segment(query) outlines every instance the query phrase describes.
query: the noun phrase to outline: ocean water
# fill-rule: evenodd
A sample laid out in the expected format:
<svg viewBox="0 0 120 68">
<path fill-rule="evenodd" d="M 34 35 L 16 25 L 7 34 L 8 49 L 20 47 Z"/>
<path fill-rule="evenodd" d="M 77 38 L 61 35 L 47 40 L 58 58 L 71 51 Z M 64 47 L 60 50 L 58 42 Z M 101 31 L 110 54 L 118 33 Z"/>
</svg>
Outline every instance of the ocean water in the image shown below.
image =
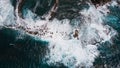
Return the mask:
<svg viewBox="0 0 120 68">
<path fill-rule="evenodd" d="M 119 63 L 120 57 L 120 25 L 120 7 L 116 0 L 114 0 L 110 2 L 96 8 L 95 6 L 88 1 L 89 2 L 70 1 L 65 1 L 61 0 L 59 6 L 56 16 L 51 20 L 49 20 L 50 12 L 51 7 L 52 8 L 53 4 L 52 0 L 41 1 L 33 0 L 26 0 L 25 4 L 22 10 L 23 16 L 24 18 L 19 17 L 18 13 L 18 9 L 17 5 L 15 11 L 15 4 L 18 4 L 18 2 L 14 0 L 0 0 L 0 68 L 119 68 L 120 66 L 120 61 Z M 37 3 L 38 2 L 40 2 L 38 7 L 36 8 L 36 12 L 33 11 L 33 9 Z M 78 35 L 79 36 L 75 37 L 75 32 L 77 30 Z M 43 16 L 45 19 L 40 18 Z"/>
</svg>

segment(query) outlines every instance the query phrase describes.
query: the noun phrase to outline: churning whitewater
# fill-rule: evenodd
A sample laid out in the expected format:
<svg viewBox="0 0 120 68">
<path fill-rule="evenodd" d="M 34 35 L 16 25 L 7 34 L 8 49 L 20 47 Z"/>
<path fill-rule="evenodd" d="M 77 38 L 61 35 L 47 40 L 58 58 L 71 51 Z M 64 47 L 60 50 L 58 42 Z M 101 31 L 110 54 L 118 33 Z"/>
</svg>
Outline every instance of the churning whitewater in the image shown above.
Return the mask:
<svg viewBox="0 0 120 68">
<path fill-rule="evenodd" d="M 99 52 L 98 47 L 102 43 L 107 41 L 111 41 L 110 39 L 116 35 L 117 33 L 113 28 L 108 25 L 105 24 L 103 20 L 109 11 L 110 12 L 108 8 L 107 10 L 107 6 L 110 5 L 112 6 L 117 5 L 116 1 L 113 1 L 102 6 L 98 6 L 97 8 L 93 5 L 88 3 L 90 7 L 87 10 L 86 8 L 79 11 L 79 14 L 81 14 L 78 19 L 73 19 L 72 21 L 68 19 L 59 20 L 56 18 L 55 18 L 52 20 L 48 20 L 49 16 L 49 13 L 45 15 L 44 15 L 46 19 L 44 20 L 40 19 L 39 16 L 28 9 L 24 10 L 24 15 L 22 15 L 26 18 L 20 18 L 18 15 L 18 10 L 17 8 L 14 12 L 14 8 L 11 4 L 9 0 L 0 0 L 0 26 L 17 30 L 21 30 L 22 32 L 27 34 L 31 36 L 39 38 L 44 41 L 48 41 L 49 43 L 48 48 L 49 50 L 43 59 L 44 63 L 46 63 L 49 65 L 54 65 L 59 66 L 59 64 L 63 64 L 65 66 L 69 68 L 80 68 L 82 67 L 89 68 L 93 66 L 93 63 L 98 56 L 99 56 Z"/>
</svg>

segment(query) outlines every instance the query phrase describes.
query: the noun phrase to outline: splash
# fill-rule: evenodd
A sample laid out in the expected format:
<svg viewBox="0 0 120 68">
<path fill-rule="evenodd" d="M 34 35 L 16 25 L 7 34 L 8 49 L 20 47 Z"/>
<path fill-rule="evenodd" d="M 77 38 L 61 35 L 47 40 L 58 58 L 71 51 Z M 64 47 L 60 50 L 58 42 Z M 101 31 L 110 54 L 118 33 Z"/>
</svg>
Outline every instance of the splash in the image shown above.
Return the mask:
<svg viewBox="0 0 120 68">
<path fill-rule="evenodd" d="M 13 8 L 10 4 L 9 0 L 0 0 L 0 25 L 6 26 L 10 28 L 19 29 L 23 30 L 25 32 L 30 35 L 39 37 L 40 38 L 43 40 L 49 41 L 49 45 L 48 47 L 50 52 L 48 52 L 44 58 L 46 60 L 45 62 L 49 65 L 55 65 L 59 66 L 59 64 L 63 64 L 69 68 L 84 67 L 88 68 L 93 66 L 93 63 L 96 57 L 99 56 L 99 51 L 97 50 L 97 46 L 100 46 L 100 43 L 107 41 L 109 41 L 111 38 L 112 37 L 117 34 L 117 32 L 109 26 L 104 24 L 103 20 L 102 20 L 104 17 L 110 11 L 106 8 L 107 4 L 103 6 L 99 6 L 97 9 L 92 5 L 91 4 L 89 9 L 82 9 L 84 10 L 78 12 L 81 14 L 81 15 L 79 19 L 78 20 L 76 19 L 73 21 L 72 21 L 68 19 L 59 20 L 57 19 L 53 19 L 52 21 L 46 20 L 41 20 L 37 15 L 33 13 L 29 10 L 26 10 L 25 19 L 21 19 L 18 15 L 17 9 L 16 11 L 16 15 L 18 16 L 14 16 L 14 13 Z M 77 29 L 77 35 L 75 38 L 75 32 Z M 47 18 L 50 15 L 46 15 Z M 3 5 L 6 4 L 8 5 Z M 11 25 L 13 26 L 8 26 Z M 15 18 L 17 19 L 14 19 Z"/>
</svg>

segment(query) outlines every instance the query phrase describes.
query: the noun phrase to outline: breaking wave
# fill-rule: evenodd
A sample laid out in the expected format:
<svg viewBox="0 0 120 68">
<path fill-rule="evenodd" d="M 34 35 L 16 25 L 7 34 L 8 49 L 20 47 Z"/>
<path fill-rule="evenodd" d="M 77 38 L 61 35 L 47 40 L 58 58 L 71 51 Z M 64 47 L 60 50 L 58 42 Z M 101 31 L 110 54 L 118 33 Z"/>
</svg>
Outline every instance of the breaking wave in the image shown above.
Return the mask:
<svg viewBox="0 0 120 68">
<path fill-rule="evenodd" d="M 47 19 L 48 16 L 49 18 L 49 14 L 45 16 L 47 20 L 41 20 L 40 17 L 35 14 L 30 10 L 28 9 L 24 10 L 24 16 L 25 18 L 23 19 L 18 16 L 18 14 L 17 9 L 14 13 L 14 9 L 9 0 L 0 0 L 0 25 L 1 27 L 5 27 L 17 30 L 21 30 L 27 34 L 31 36 L 33 36 L 49 42 L 48 49 L 49 50 L 43 59 L 44 63 L 48 64 L 49 65 L 58 66 L 58 67 L 62 64 L 67 67 L 70 68 L 79 68 L 83 67 L 88 68 L 92 67 L 95 60 L 100 55 L 100 51 L 98 49 L 99 46 L 101 46 L 101 44 L 107 41 L 109 41 L 112 43 L 111 39 L 116 35 L 117 35 L 117 31 L 110 26 L 108 25 L 104 22 L 105 16 L 107 16 L 110 11 L 107 7 L 108 6 L 113 6 L 118 4 L 114 1 L 110 3 L 105 4 L 104 6 L 100 6 L 96 8 L 95 6 L 88 3 L 90 7 L 87 9 L 83 9 L 79 11 L 80 16 L 71 20 L 69 19 L 65 19 L 59 20 L 56 18 L 55 18 L 52 20 L 51 21 Z M 17 16 L 14 15 L 16 14 Z M 77 36 L 76 34 L 77 31 Z"/>
</svg>

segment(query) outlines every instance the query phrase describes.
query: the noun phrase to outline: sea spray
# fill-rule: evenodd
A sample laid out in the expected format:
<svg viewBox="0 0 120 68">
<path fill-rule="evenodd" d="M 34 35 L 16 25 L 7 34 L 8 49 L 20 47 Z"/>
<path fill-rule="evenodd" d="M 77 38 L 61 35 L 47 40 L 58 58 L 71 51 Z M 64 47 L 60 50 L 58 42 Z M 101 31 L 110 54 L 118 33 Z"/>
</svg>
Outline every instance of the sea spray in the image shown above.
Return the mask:
<svg viewBox="0 0 120 68">
<path fill-rule="evenodd" d="M 49 42 L 49 44 L 48 49 L 50 51 L 46 54 L 44 58 L 47 61 L 43 61 L 46 63 L 50 66 L 51 65 L 58 66 L 59 68 L 59 64 L 63 64 L 65 66 L 70 68 L 83 67 L 89 68 L 93 66 L 93 63 L 95 60 L 99 55 L 99 50 L 96 49 L 99 47 L 102 42 L 109 41 L 111 38 L 112 37 L 118 33 L 108 25 L 105 25 L 103 20 L 104 16 L 106 16 L 109 11 L 106 6 L 108 5 L 106 5 L 97 7 L 97 8 L 92 5 L 90 5 L 89 9 L 84 9 L 78 12 L 81 14 L 78 19 L 78 21 L 73 22 L 76 24 L 72 25 L 71 22 L 72 24 L 71 20 L 67 19 L 59 20 L 55 18 L 51 21 L 47 20 L 41 20 L 37 15 L 37 18 L 35 18 L 35 14 L 31 12 L 31 11 L 27 9 L 25 14 L 25 18 L 23 19 L 18 16 L 18 13 L 16 9 L 16 12 L 13 11 L 13 8 L 8 0 L 4 0 L 6 1 L 0 1 L 0 3 L 3 3 L 1 7 L 0 8 L 2 9 L 1 13 L 5 12 L 7 12 L 2 15 L 0 15 L 1 22 L 0 23 L 3 25 L 8 25 L 3 22 L 7 22 L 7 24 L 9 20 L 13 20 L 8 24 L 12 24 L 11 25 L 14 23 L 12 21 L 14 21 L 16 25 L 12 26 L 13 27 L 15 28 L 13 29 L 18 29 L 22 30 L 28 34 L 34 36 L 41 38 L 41 39 Z M 16 13 L 17 16 L 11 16 L 8 20 L 8 15 L 11 15 L 11 13 Z M 78 33 L 77 37 L 74 37 L 74 34 L 77 29 Z M 7 4 L 6 3 L 11 6 L 7 6 L 3 7 L 3 4 Z M 7 26 L 10 27 L 12 27 L 11 26 Z M 4 9 L 5 8 L 7 9 Z M 9 10 L 11 11 L 8 11 Z"/>
</svg>

